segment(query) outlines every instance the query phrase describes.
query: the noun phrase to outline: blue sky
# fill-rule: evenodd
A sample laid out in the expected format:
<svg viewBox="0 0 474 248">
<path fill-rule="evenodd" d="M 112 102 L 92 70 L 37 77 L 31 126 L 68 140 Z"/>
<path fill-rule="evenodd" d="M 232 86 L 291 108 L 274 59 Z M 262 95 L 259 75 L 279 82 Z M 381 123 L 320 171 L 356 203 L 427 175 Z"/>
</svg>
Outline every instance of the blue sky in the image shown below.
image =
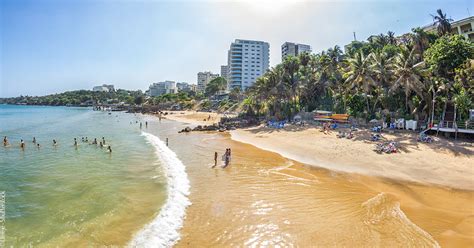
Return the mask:
<svg viewBox="0 0 474 248">
<path fill-rule="evenodd" d="M 111 83 L 120 88 L 145 90 L 151 83 L 166 80 L 182 81 L 196 83 L 196 72 L 208 70 L 219 73 L 221 65 L 226 63 L 227 49 L 235 38 L 262 40 L 270 42 L 271 66 L 280 62 L 280 47 L 283 42 L 288 41 L 310 44 L 315 52 L 337 45 L 343 46 L 352 40 L 354 30 L 359 40 L 366 39 L 370 34 L 386 33 L 389 29 L 397 34 L 408 32 L 413 27 L 426 25 L 432 22 L 431 14 L 440 8 L 455 20 L 467 17 L 469 11 L 474 14 L 474 5 L 471 0 L 445 1 L 391 1 L 387 0 L 357 1 L 342 0 L 336 1 L 270 0 L 256 1 L 247 0 L 237 1 L 120 1 L 106 0 L 100 1 L 0 0 L 0 36 L 1 40 L 0 59 L 0 97 L 23 95 L 42 95 L 77 89 L 91 89 L 94 84 Z"/>
</svg>

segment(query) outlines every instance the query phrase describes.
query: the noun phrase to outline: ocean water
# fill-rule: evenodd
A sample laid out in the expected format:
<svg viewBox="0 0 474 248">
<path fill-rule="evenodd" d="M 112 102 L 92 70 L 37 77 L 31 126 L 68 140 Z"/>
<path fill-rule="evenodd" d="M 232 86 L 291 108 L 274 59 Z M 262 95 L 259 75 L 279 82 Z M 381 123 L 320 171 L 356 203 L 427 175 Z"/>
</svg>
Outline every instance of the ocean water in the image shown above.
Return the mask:
<svg viewBox="0 0 474 248">
<path fill-rule="evenodd" d="M 179 240 L 178 229 L 181 225 L 185 207 L 189 204 L 187 197 L 189 184 L 183 166 L 174 154 L 158 137 L 146 132 L 145 123 L 141 116 L 118 112 L 107 113 L 84 108 L 25 106 L 0 105 L 0 135 L 9 137 L 10 146 L 0 148 L 0 190 L 6 193 L 6 213 L 5 232 L 6 246 L 23 247 L 28 245 L 48 247 L 53 246 L 91 246 L 114 245 L 123 246 L 128 244 L 143 245 L 147 233 L 160 231 L 163 235 L 155 237 L 155 243 L 170 244 Z M 108 153 L 106 148 L 80 141 L 82 137 L 87 137 L 90 143 L 95 137 L 99 141 L 104 137 L 107 145 L 111 146 L 113 153 Z M 20 139 L 25 140 L 26 148 L 20 149 Z M 175 183 L 180 182 L 182 186 L 178 189 L 168 182 Z M 32 141 L 34 136 L 39 144 L 39 149 Z M 74 146 L 74 137 L 78 140 L 78 147 Z M 53 138 L 59 143 L 53 147 Z M 144 127 L 138 126 L 141 120 Z M 172 222 L 176 223 L 172 225 L 163 225 Z M 181 166 L 169 166 L 170 163 Z M 171 208 L 175 211 L 165 210 Z"/>
</svg>

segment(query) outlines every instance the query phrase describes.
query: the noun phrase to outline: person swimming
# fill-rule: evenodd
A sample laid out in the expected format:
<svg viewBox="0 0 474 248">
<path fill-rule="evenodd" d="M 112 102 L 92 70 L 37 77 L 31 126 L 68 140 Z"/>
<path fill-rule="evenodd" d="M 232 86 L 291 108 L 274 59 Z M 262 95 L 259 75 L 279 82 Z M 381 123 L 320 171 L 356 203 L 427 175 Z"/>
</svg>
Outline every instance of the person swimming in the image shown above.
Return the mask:
<svg viewBox="0 0 474 248">
<path fill-rule="evenodd" d="M 37 145 L 37 149 L 40 149 L 40 144 L 39 143 L 35 144 Z"/>
<path fill-rule="evenodd" d="M 110 144 L 107 148 L 108 152 L 112 153 L 112 150 Z"/>
<path fill-rule="evenodd" d="M 100 148 L 103 148 L 104 145 L 102 141 L 100 143 L 99 141 Z"/>
<path fill-rule="evenodd" d="M 57 146 L 57 142 L 54 138 L 53 141 L 53 146 Z"/>
<path fill-rule="evenodd" d="M 36 143 L 36 138 L 34 136 L 32 142 L 35 143 Z"/>
<path fill-rule="evenodd" d="M 97 140 L 98 139 L 94 138 L 94 141 L 91 143 L 97 145 L 98 143 L 97 144 Z"/>
<path fill-rule="evenodd" d="M 4 136 L 3 143 L 4 146 L 8 146 L 9 142 L 8 141 L 7 136 Z"/>
<path fill-rule="evenodd" d="M 84 142 L 85 141 L 83 136 L 82 138 L 81 136 L 81 142 Z"/>
</svg>

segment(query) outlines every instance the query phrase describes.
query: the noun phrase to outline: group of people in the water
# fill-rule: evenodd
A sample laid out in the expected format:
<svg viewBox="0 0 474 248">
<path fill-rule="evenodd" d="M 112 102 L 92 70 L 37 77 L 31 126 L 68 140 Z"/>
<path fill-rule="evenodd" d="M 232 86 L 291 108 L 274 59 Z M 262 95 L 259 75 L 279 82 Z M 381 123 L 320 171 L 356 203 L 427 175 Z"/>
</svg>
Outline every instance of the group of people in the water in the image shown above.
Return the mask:
<svg viewBox="0 0 474 248">
<path fill-rule="evenodd" d="M 231 157 L 231 150 L 230 148 L 226 148 L 226 150 L 223 156 L 222 157 L 223 162 L 224 160 L 224 166 L 223 164 L 222 168 L 226 168 L 230 163 Z M 219 153 L 215 152 L 214 157 L 214 162 L 215 162 L 213 166 L 211 167 L 213 168 L 217 166 L 218 158 L 218 154 Z"/>
<path fill-rule="evenodd" d="M 89 142 L 88 137 L 82 137 L 81 140 L 83 143 L 87 143 L 91 145 L 97 145 L 101 147 L 99 148 L 103 148 L 107 146 L 107 151 L 111 153 L 112 149 L 110 145 L 106 145 L 105 137 L 102 137 L 102 140 L 98 142 L 96 137 L 92 142 Z M 7 137 L 8 136 L 4 136 L 3 141 L 3 146 L 5 147 L 9 147 L 10 143 Z M 32 142 L 38 149 L 42 146 L 37 142 L 36 137 L 33 137 Z M 23 139 L 21 139 L 20 142 L 20 148 L 23 150 L 27 147 Z M 77 148 L 79 145 L 76 137 L 74 140 L 73 145 Z M 54 147 L 58 146 L 58 142 L 54 139 L 53 138 L 52 143 Z"/>
</svg>

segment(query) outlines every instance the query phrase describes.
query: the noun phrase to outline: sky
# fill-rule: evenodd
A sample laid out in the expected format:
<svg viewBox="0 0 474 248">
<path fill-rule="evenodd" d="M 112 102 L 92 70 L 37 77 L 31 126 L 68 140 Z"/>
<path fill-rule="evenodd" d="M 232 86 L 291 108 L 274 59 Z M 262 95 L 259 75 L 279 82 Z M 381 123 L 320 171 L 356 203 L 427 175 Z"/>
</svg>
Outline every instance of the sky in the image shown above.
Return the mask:
<svg viewBox="0 0 474 248">
<path fill-rule="evenodd" d="M 312 45 L 313 53 L 338 45 L 342 47 L 353 40 L 354 31 L 358 40 L 364 40 L 370 35 L 393 31 L 396 35 L 409 32 L 411 28 L 432 23 L 432 15 L 440 8 L 456 21 L 474 14 L 474 0 L 397 1 L 393 0 L 368 0 L 364 1 L 346 0 L 331 1 L 327 0 L 280 0 L 204 1 L 182 0 L 178 1 L 116 0 L 81 1 L 77 0 L 0 0 L 0 97 L 9 97 L 23 95 L 43 95 L 78 89 L 92 89 L 93 85 L 114 84 L 116 88 L 146 90 L 151 83 L 167 80 L 196 83 L 198 71 L 211 71 L 220 74 L 220 66 L 226 64 L 230 43 L 236 39 L 266 40 L 270 45 L 270 66 L 281 63 L 281 45 L 287 41 Z"/>
</svg>

